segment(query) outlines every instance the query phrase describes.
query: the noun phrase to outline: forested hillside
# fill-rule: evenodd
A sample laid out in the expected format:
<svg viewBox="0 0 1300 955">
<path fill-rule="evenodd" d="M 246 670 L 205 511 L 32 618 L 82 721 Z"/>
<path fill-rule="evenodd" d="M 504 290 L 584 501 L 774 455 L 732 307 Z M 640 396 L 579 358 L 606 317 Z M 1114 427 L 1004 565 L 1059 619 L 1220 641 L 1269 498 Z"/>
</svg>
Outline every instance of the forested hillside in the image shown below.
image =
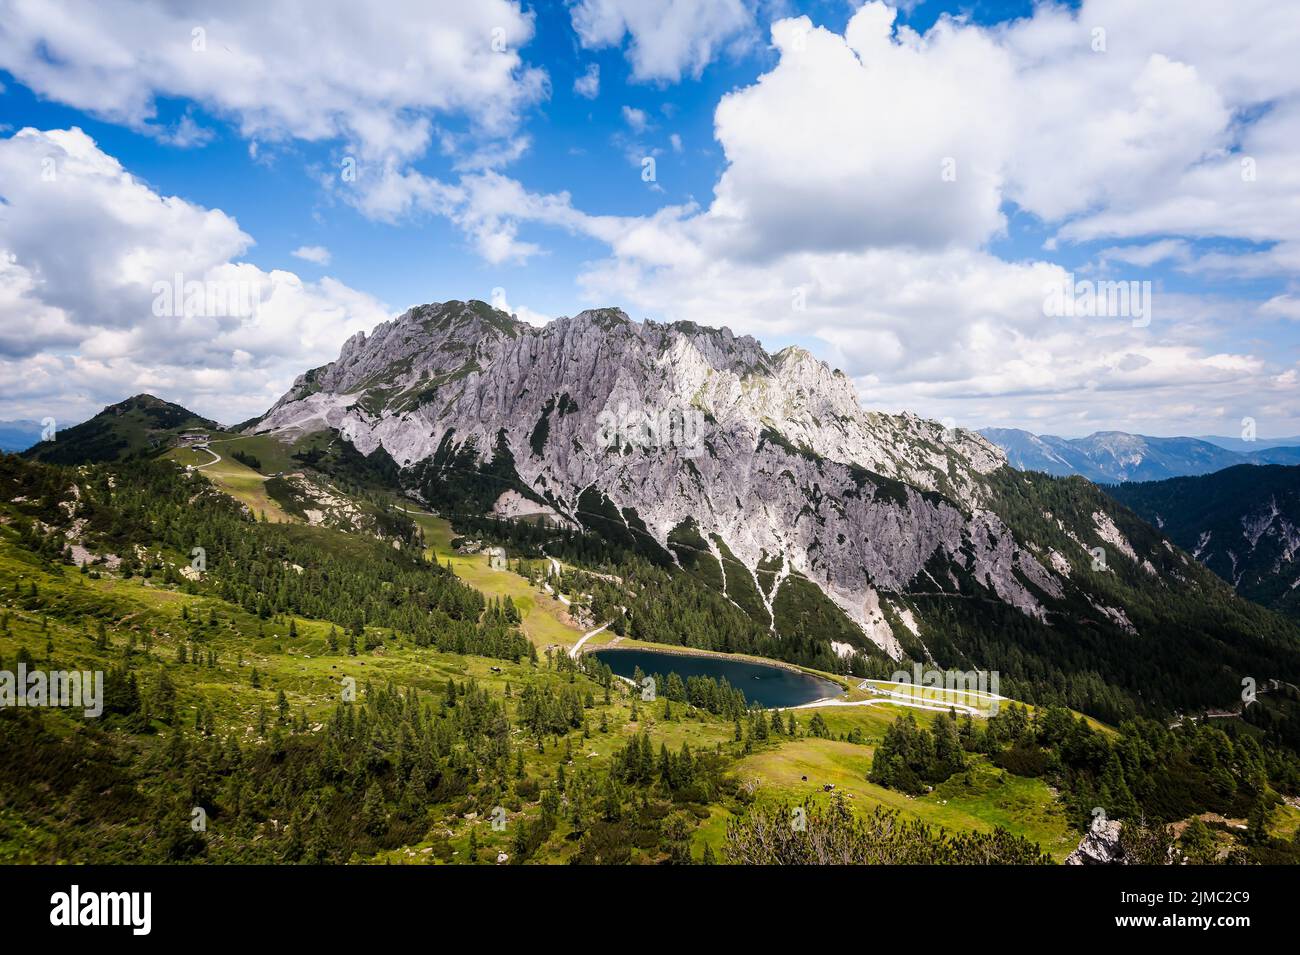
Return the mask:
<svg viewBox="0 0 1300 955">
<path fill-rule="evenodd" d="M 904 658 L 896 662 L 869 648 L 837 657 L 828 644 L 849 621 L 813 586 L 802 586 L 797 574 L 787 577 L 773 608 L 786 625 L 778 637 L 757 598 L 747 601 L 733 582 L 751 577 L 727 573 L 728 560 L 717 561 L 702 539 L 683 533 L 671 540 L 681 569 L 600 534 L 559 530 L 539 524 L 469 516 L 458 519 L 467 530 L 539 562 L 526 573 L 545 574 L 544 554 L 577 564 L 575 589 L 591 595 L 595 618 L 637 638 L 716 651 L 753 653 L 829 671 L 884 677 L 914 660 L 946 668 L 998 670 L 1003 692 L 1027 702 L 1066 706 L 1115 723 L 1128 718 L 1240 704 L 1241 678 L 1300 682 L 1300 631 L 1293 622 L 1237 598 L 1230 588 L 1089 482 L 1002 470 L 992 476 L 993 507 L 1002 519 L 1028 540 L 1044 563 L 1063 562 L 1064 576 L 1077 585 L 1051 613 L 1038 618 L 989 598 L 970 572 L 935 562 L 899 593 L 887 593 L 893 605 L 907 611 L 921 635 L 912 635 L 896 610 L 886 610 L 903 639 Z M 1107 507 L 1116 512 L 1116 544 L 1078 538 L 1069 527 L 1092 526 Z M 1094 568 L 1093 545 L 1101 545 L 1105 558 Z M 583 576 L 581 566 L 600 573 Z"/>
<path fill-rule="evenodd" d="M 799 742 L 814 742 L 805 719 L 771 719 L 725 687 L 664 677 L 664 697 L 645 703 L 592 657 L 579 660 L 526 640 L 511 602 L 486 599 L 426 556 L 417 532 L 395 542 L 258 520 L 195 474 L 158 460 L 66 468 L 1 457 L 0 462 L 0 670 L 99 670 L 106 674 L 103 715 L 93 720 L 60 708 L 0 707 L 0 860 L 31 862 L 706 862 L 722 855 L 721 830 L 701 826 L 715 814 L 743 815 L 756 794 L 733 770 L 739 761 Z M 1004 862 L 1024 857 L 1029 844 L 1008 833 Z"/>
<path fill-rule="evenodd" d="M 1135 511 L 1233 587 L 1243 597 L 1300 619 L 1300 467 L 1241 465 L 1209 475 L 1152 482 L 1120 484 L 1106 489 L 1109 494 Z"/>
<path fill-rule="evenodd" d="M 1188 817 L 1248 818 L 1249 839 L 1229 825 L 1176 842 L 1193 862 L 1239 850 L 1242 859 L 1286 860 L 1300 813 L 1281 801 L 1297 791 L 1295 700 L 1275 689 L 1238 717 L 1166 728 L 1151 720 L 1102 731 L 1055 706 L 954 723 L 944 713 L 871 705 L 781 712 L 749 706 L 740 686 L 658 673 L 659 697 L 647 701 L 596 659 L 528 640 L 515 603 L 472 589 L 434 558 L 417 523 L 393 521 L 400 532 L 389 539 L 259 520 L 196 473 L 151 459 L 71 467 L 38 464 L 0 456 L 0 671 L 78 669 L 105 673 L 102 716 L 60 708 L 0 707 L 0 860 L 31 862 L 741 863 L 839 857 L 842 861 L 981 863 L 1059 861 L 1075 846 L 1097 804 L 1146 846 L 1171 846 Z M 546 585 L 571 593 L 584 611 L 611 616 L 628 639 L 668 640 L 770 639 L 751 617 L 694 576 L 598 546 L 583 535 L 552 535 L 546 547 L 567 561 Z M 806 837 L 769 841 L 774 822 L 803 806 Z M 505 577 L 540 576 L 550 557 L 529 558 L 524 547 Z M 523 526 L 482 524 L 472 532 L 527 535 Z"/>
<path fill-rule="evenodd" d="M 216 422 L 197 415 L 182 407 L 147 394 L 139 394 L 109 406 L 89 420 L 58 431 L 48 440 L 39 441 L 23 452 L 25 456 L 50 463 L 72 464 L 118 460 L 134 456 L 154 456 L 165 450 L 171 440 L 184 429 L 214 430 L 218 427 Z"/>
</svg>

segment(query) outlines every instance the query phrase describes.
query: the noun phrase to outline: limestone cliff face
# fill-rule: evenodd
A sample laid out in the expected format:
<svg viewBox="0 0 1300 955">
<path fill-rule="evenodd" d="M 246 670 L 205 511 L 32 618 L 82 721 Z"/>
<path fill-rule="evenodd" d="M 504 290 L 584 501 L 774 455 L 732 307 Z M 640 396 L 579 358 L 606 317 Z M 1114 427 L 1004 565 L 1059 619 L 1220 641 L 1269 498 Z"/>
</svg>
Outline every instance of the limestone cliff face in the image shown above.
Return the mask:
<svg viewBox="0 0 1300 955">
<path fill-rule="evenodd" d="M 898 621 L 909 616 L 887 596 L 911 590 L 955 590 L 958 575 L 1027 614 L 1044 618 L 1044 601 L 1061 595 L 1065 577 L 1039 561 L 988 507 L 986 478 L 1006 463 L 1001 451 L 977 433 L 952 430 L 912 415 L 888 415 L 862 410 L 849 379 L 799 348 L 770 354 L 753 338 L 687 324 L 636 323 L 618 309 L 599 309 L 534 328 L 478 301 L 422 306 L 347 341 L 336 361 L 303 375 L 252 430 L 293 436 L 327 428 L 337 430 L 365 454 L 381 447 L 409 474 L 443 450 L 472 448 L 476 460 L 486 462 L 503 442 L 522 484 L 572 521 L 589 519 L 582 503 L 597 494 L 645 524 L 631 528 L 665 546 L 672 530 L 692 520 L 711 550 L 717 538 L 756 576 L 760 564 L 810 578 L 863 629 L 864 639 L 899 657 Z M 769 606 L 776 591 L 759 587 Z"/>
<path fill-rule="evenodd" d="M 1065 865 L 1119 865 L 1128 864 L 1121 846 L 1120 837 L 1122 826 L 1121 821 L 1099 818 L 1094 821 L 1076 849 L 1072 851 L 1065 861 Z"/>
</svg>

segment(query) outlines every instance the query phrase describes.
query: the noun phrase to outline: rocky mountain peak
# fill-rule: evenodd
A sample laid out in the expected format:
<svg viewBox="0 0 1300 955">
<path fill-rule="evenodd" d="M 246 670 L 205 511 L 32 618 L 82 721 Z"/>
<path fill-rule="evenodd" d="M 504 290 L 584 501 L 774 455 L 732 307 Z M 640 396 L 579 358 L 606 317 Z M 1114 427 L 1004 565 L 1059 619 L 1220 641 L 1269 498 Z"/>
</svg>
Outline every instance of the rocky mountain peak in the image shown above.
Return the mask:
<svg viewBox="0 0 1300 955">
<path fill-rule="evenodd" d="M 780 581 L 800 579 L 812 584 L 862 630 L 860 644 L 900 655 L 899 621 L 913 619 L 903 605 L 892 606 L 881 594 L 902 592 L 936 560 L 955 563 L 999 599 L 1036 618 L 1044 617 L 1043 598 L 1061 593 L 1062 583 L 990 512 L 988 477 L 1006 463 L 1002 453 L 984 437 L 912 415 L 864 411 L 849 379 L 797 345 L 770 355 L 756 339 L 690 323 L 637 322 L 618 308 L 590 309 L 536 328 L 477 301 L 420 305 L 347 343 L 336 361 L 307 373 L 251 430 L 278 434 L 287 440 L 324 428 L 339 430 L 365 455 L 382 450 L 398 464 L 409 492 L 431 500 L 476 466 L 484 473 L 475 498 L 524 494 L 559 519 L 578 525 L 619 515 L 622 533 L 667 553 L 684 532 L 743 569 L 761 595 L 747 601 L 775 629 Z M 781 567 L 776 585 L 759 586 L 761 568 Z M 957 586 L 952 575 L 927 586 Z"/>
<path fill-rule="evenodd" d="M 590 324 L 605 331 L 609 331 L 621 326 L 631 326 L 635 324 L 622 309 L 615 307 L 600 308 L 584 310 L 572 319 L 575 323 Z"/>
</svg>

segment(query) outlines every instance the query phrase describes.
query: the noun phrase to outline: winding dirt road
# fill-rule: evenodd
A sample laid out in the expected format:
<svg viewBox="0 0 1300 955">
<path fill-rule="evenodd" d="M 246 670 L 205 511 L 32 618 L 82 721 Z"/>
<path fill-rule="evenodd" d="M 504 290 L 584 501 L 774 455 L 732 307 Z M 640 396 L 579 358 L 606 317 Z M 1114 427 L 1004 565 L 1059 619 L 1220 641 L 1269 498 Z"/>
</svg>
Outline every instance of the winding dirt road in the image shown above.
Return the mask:
<svg viewBox="0 0 1300 955">
<path fill-rule="evenodd" d="M 577 659 L 583 645 L 592 637 L 606 630 L 613 621 L 610 621 L 600 627 L 585 634 L 569 649 L 569 654 L 572 659 Z"/>
</svg>

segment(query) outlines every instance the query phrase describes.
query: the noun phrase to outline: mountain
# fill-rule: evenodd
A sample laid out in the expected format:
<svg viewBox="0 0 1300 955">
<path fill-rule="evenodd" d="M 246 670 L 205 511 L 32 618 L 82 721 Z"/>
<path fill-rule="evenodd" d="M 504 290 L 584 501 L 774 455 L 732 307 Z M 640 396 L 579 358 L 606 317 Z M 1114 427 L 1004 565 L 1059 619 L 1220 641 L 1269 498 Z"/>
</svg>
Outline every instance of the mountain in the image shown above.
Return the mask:
<svg viewBox="0 0 1300 955">
<path fill-rule="evenodd" d="M 1300 448 L 1300 436 L 1294 436 L 1270 439 L 1260 438 L 1253 438 L 1249 440 L 1239 437 L 1213 436 L 1198 436 L 1198 440 L 1217 445 L 1226 449 L 1248 455 L 1258 451 L 1279 448 L 1286 448 L 1293 449 Z"/>
<path fill-rule="evenodd" d="M 1152 523 L 1246 597 L 1294 616 L 1300 616 L 1300 467 L 1240 465 L 1208 475 L 1155 482 L 1121 484 L 1107 492 Z"/>
<path fill-rule="evenodd" d="M 1050 435 L 1038 435 L 1020 429 L 986 428 L 979 432 L 1005 452 L 1008 462 L 1019 470 L 1038 471 L 1059 476 L 1078 475 L 1098 483 L 1160 480 L 1171 477 L 1210 473 L 1240 464 L 1300 464 L 1300 447 L 1269 445 L 1249 452 L 1233 450 L 1216 443 L 1219 439 L 1145 436 L 1116 431 L 1098 432 L 1083 438 L 1068 439 Z"/>
<path fill-rule="evenodd" d="M 291 446 L 323 430 L 341 435 L 366 457 L 393 464 L 406 494 L 459 520 L 487 514 L 544 516 L 559 535 L 585 529 L 623 554 L 708 583 L 726 598 L 720 613 L 742 612 L 756 631 L 776 637 L 777 653 L 863 661 L 932 660 L 948 666 L 997 669 L 1017 681 L 1022 697 L 1061 693 L 1078 707 L 1115 716 L 1139 707 L 1191 706 L 1239 695 L 1240 672 L 1300 676 L 1296 627 L 1247 603 L 1139 518 L 1085 482 L 1018 473 L 989 439 L 912 416 L 863 411 L 848 379 L 797 347 L 770 354 L 754 339 L 691 324 L 636 323 L 618 309 L 596 309 L 536 329 L 479 301 L 422 305 L 347 341 L 336 361 L 309 371 L 246 433 L 272 436 Z M 705 649 L 739 649 L 704 626 L 693 638 Z M 632 632 L 661 608 L 644 601 L 631 617 Z M 671 626 L 655 639 L 673 641 Z"/>
<path fill-rule="evenodd" d="M 40 439 L 42 427 L 38 422 L 29 420 L 17 420 L 13 421 L 0 421 L 0 451 L 7 452 L 12 452 L 25 450 Z"/>
<path fill-rule="evenodd" d="M 1280 446 L 1265 449 L 1246 455 L 1247 463 L 1262 465 L 1274 464 L 1279 465 L 1300 465 L 1300 446 Z"/>
<path fill-rule="evenodd" d="M 36 443 L 24 452 L 24 456 L 49 463 L 67 464 L 119 460 L 131 456 L 154 453 L 165 449 L 173 438 L 182 431 L 192 429 L 216 430 L 220 427 L 216 422 L 201 417 L 182 407 L 147 394 L 140 394 L 109 406 L 89 420 L 57 432 L 53 440 Z"/>
</svg>

